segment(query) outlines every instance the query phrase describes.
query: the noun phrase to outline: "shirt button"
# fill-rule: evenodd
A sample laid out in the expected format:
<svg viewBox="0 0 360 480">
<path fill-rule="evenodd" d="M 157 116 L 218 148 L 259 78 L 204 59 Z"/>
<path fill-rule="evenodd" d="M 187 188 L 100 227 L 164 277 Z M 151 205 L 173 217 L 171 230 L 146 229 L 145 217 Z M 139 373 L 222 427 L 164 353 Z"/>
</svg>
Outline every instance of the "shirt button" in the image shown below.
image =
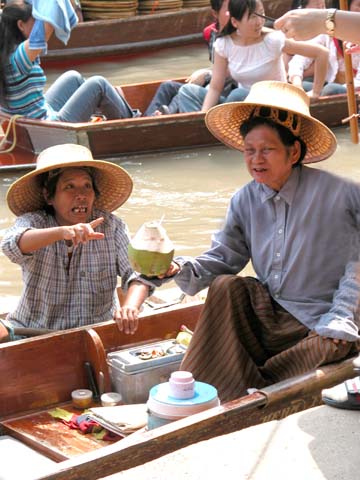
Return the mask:
<svg viewBox="0 0 360 480">
<path fill-rule="evenodd" d="M 85 271 L 81 271 L 80 274 L 81 277 L 85 277 L 86 275 Z"/>
<path fill-rule="evenodd" d="M 278 231 L 279 234 L 282 234 L 283 232 L 282 228 L 281 230 L 280 228 Z"/>
<path fill-rule="evenodd" d="M 276 257 L 280 257 L 281 255 L 278 251 L 276 254 Z"/>
<path fill-rule="evenodd" d="M 278 279 L 279 277 L 278 273 L 277 275 L 276 273 L 274 276 L 275 279 Z"/>
<path fill-rule="evenodd" d="M 280 196 L 276 196 L 275 199 L 275 201 L 279 201 L 280 200 Z"/>
<path fill-rule="evenodd" d="M 275 298 L 279 298 L 281 296 L 277 293 L 273 296 L 275 296 Z"/>
</svg>

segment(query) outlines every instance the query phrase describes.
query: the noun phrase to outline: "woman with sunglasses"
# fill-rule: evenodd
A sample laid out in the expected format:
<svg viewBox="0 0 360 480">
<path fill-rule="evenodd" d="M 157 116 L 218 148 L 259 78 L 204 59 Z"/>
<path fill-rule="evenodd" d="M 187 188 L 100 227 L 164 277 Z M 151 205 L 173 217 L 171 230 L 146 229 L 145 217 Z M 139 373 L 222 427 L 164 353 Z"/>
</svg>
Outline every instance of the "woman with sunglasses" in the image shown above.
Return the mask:
<svg viewBox="0 0 360 480">
<path fill-rule="evenodd" d="M 214 45 L 215 54 L 212 77 L 208 89 L 197 85 L 184 85 L 179 92 L 180 112 L 205 111 L 219 103 L 244 100 L 253 84 L 262 80 L 274 80 L 286 82 L 287 78 L 282 54 L 298 54 L 313 58 L 315 62 L 315 76 L 313 89 L 309 96 L 316 97 L 320 94 L 325 78 L 328 61 L 328 50 L 321 46 L 287 40 L 281 32 L 277 32 L 264 28 L 264 9 L 261 0 L 229 0 L 229 21 L 219 35 Z M 238 87 L 232 90 L 227 97 L 221 95 L 225 80 L 229 74 L 236 83 Z"/>
</svg>

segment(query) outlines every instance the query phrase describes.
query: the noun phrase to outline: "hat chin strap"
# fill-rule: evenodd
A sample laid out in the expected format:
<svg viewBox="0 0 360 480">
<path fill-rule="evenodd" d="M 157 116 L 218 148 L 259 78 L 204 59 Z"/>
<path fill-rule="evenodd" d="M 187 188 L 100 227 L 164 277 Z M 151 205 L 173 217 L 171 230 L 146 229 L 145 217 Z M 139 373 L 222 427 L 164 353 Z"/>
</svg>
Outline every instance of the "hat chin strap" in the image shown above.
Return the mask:
<svg viewBox="0 0 360 480">
<path fill-rule="evenodd" d="M 301 118 L 298 114 L 285 110 L 274 107 L 262 106 L 260 105 L 255 107 L 253 111 L 251 116 L 253 117 L 268 118 L 277 123 L 287 128 L 292 132 L 294 136 L 299 136 L 301 128 Z M 286 119 L 279 118 L 286 114 Z"/>
</svg>

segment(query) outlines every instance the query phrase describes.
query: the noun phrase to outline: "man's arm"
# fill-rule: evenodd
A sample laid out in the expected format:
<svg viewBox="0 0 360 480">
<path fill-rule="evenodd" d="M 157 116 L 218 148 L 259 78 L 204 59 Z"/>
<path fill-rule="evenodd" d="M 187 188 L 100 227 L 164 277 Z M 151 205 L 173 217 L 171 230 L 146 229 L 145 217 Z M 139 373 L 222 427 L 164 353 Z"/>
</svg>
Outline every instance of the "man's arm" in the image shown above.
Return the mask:
<svg viewBox="0 0 360 480">
<path fill-rule="evenodd" d="M 332 307 L 327 313 L 322 315 L 318 324 L 315 329 L 318 334 L 325 337 L 334 338 L 350 341 L 355 341 L 360 339 L 359 333 L 360 321 L 360 261 L 349 263 L 346 268 L 344 276 L 341 278 L 338 289 L 334 294 Z"/>
</svg>

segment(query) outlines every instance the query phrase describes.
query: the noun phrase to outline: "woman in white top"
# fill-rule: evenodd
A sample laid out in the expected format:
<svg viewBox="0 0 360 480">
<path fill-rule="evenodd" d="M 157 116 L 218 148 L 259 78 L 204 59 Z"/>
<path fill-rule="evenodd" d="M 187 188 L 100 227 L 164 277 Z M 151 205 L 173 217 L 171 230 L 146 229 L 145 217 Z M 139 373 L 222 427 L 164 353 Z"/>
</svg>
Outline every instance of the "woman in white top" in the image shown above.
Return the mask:
<svg viewBox="0 0 360 480">
<path fill-rule="evenodd" d="M 287 81 L 282 54 L 284 52 L 292 55 L 298 54 L 314 58 L 315 66 L 315 78 L 313 90 L 308 95 L 315 97 L 320 94 L 325 78 L 328 61 L 328 50 L 324 47 L 303 42 L 296 42 L 288 39 L 280 32 L 264 29 L 264 9 L 261 0 L 230 0 L 229 5 L 230 20 L 217 39 L 214 46 L 215 52 L 212 78 L 208 89 L 194 85 L 184 85 L 179 92 L 180 112 L 186 112 L 200 110 L 206 111 L 211 107 L 219 103 L 235 101 L 242 101 L 247 95 L 252 85 L 260 80 L 270 80 Z M 229 73 L 238 85 L 226 98 L 221 96 L 225 79 Z"/>
<path fill-rule="evenodd" d="M 327 34 L 320 34 L 308 42 L 322 45 L 329 49 L 329 61 L 325 85 L 321 92 L 321 95 L 332 95 L 342 93 L 346 93 L 346 87 L 344 75 L 345 68 L 342 50 L 342 46 L 336 38 L 329 37 Z M 312 80 L 312 75 L 313 59 L 299 55 L 294 55 L 288 64 L 288 71 L 289 81 L 296 85 L 301 86 L 306 90 L 311 90 L 313 85 Z M 354 71 L 354 87 L 360 88 L 360 54 L 352 54 L 352 64 Z M 348 0 L 348 7 L 349 11 L 360 11 L 360 0 Z M 310 1 L 302 8 L 313 8 L 314 6 Z M 322 6 L 317 8 L 325 8 L 325 1 L 322 0 Z M 335 2 L 333 6 L 339 8 L 338 2 Z"/>
</svg>

